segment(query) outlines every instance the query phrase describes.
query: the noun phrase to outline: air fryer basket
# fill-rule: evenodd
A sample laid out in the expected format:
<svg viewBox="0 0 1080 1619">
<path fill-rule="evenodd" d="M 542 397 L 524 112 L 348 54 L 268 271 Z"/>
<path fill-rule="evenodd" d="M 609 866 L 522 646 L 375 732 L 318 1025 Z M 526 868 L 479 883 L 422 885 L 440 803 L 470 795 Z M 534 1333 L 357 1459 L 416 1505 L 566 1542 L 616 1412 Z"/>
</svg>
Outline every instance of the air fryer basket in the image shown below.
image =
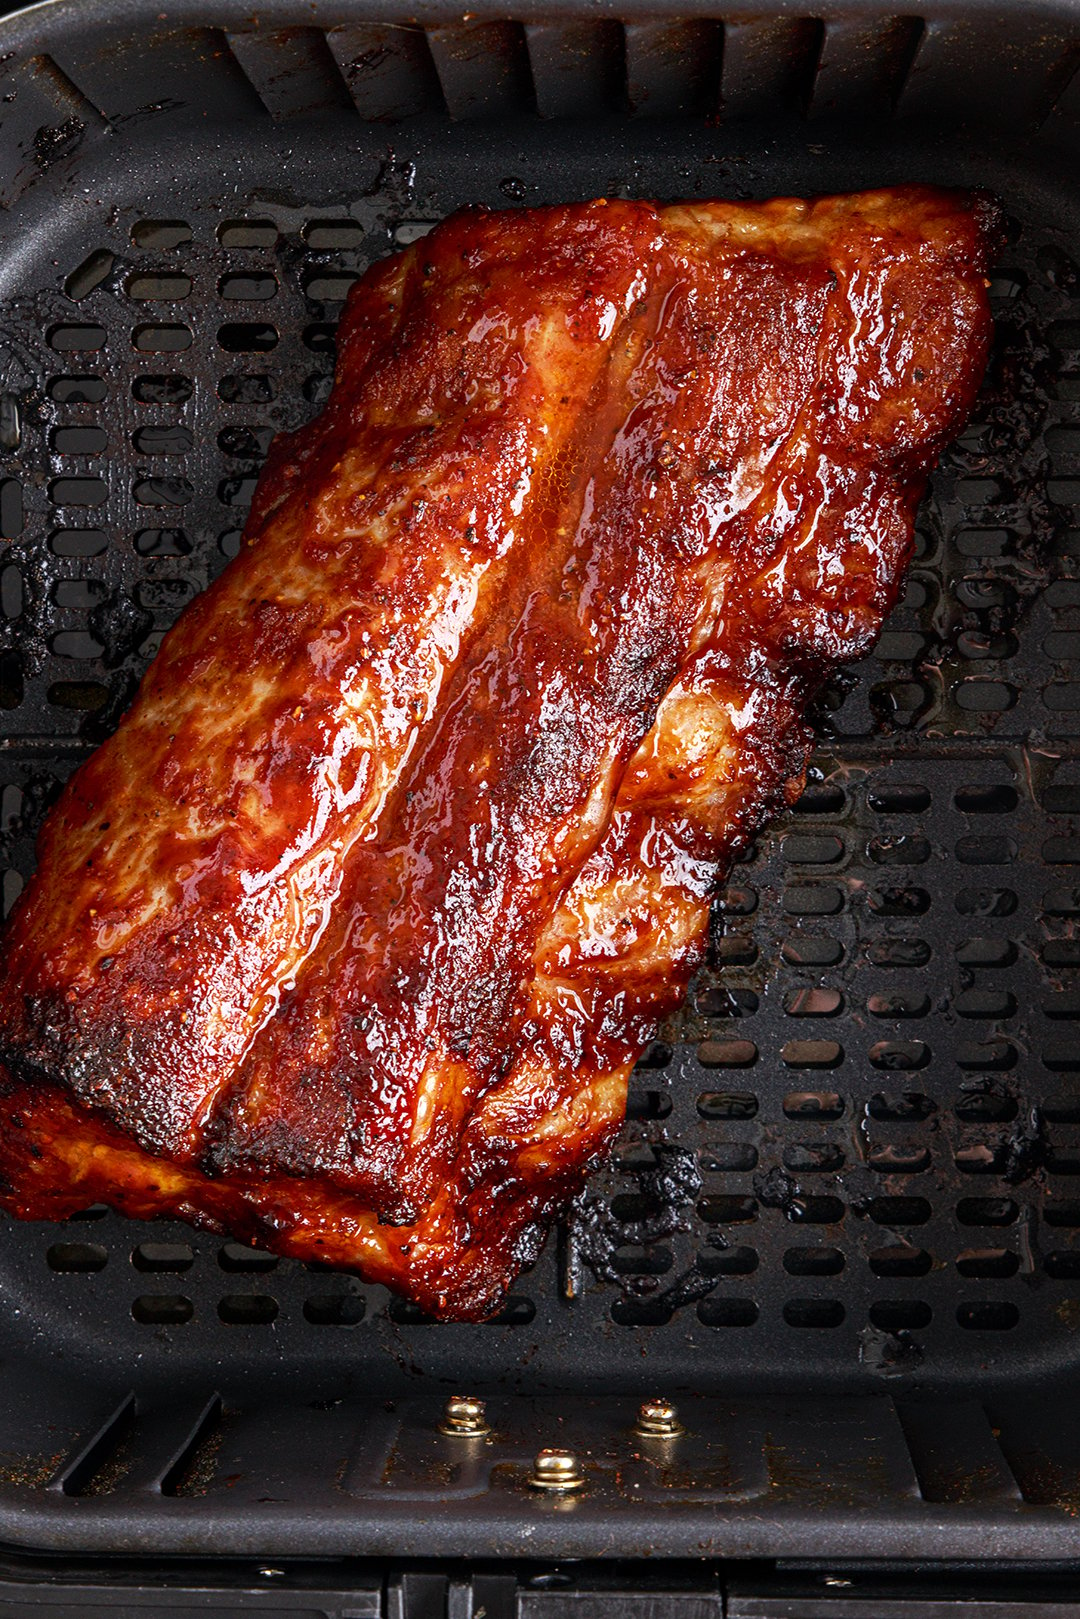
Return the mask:
<svg viewBox="0 0 1080 1619">
<path fill-rule="evenodd" d="M 58 1552 L 253 1554 L 602 1555 L 1069 1559 L 1080 1545 L 1080 937 L 1080 525 L 1080 197 L 1076 184 L 1080 12 L 1071 1 L 1000 9 L 958 0 L 916 17 L 834 0 L 814 20 L 757 0 L 722 11 L 527 3 L 508 13 L 427 5 L 418 23 L 388 0 L 305 6 L 54 0 L 0 22 L 0 874 L 7 908 L 31 867 L 34 831 L 63 778 L 115 724 L 167 625 L 233 554 L 266 444 L 326 399 L 340 302 L 361 268 L 461 204 L 514 207 L 604 194 L 670 198 L 829 190 L 916 178 L 992 187 L 1012 219 L 992 294 L 1000 328 L 991 372 L 974 420 L 934 474 L 906 596 L 872 657 L 828 695 L 806 796 L 736 869 L 717 905 L 711 956 L 686 1005 L 639 1065 L 621 1150 L 491 1324 L 438 1326 L 378 1288 L 164 1223 L 136 1225 L 94 1208 L 61 1226 L 4 1224 L 0 1238 L 0 1542 Z M 562 1501 L 528 1490 L 529 1460 L 541 1444 L 568 1444 L 584 1458 L 588 1488 Z M 440 1403 L 456 1389 L 488 1396 L 494 1436 L 467 1442 L 437 1432 Z M 676 1398 L 688 1433 L 673 1442 L 634 1438 L 636 1404 L 654 1393 Z"/>
</svg>

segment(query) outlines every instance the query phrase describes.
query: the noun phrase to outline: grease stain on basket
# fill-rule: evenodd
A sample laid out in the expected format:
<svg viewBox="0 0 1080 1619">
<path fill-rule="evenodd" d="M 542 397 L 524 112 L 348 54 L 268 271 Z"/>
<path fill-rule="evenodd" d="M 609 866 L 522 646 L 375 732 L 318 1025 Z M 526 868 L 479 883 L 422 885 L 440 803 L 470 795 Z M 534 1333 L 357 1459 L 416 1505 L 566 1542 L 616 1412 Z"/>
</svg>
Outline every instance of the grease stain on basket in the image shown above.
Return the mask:
<svg viewBox="0 0 1080 1619">
<path fill-rule="evenodd" d="M 1080 1299 L 1073 1297 L 1062 1299 L 1054 1310 L 1055 1317 L 1067 1328 L 1073 1330 L 1080 1326 Z"/>
<path fill-rule="evenodd" d="M 0 1450 L 0 1486 L 15 1486 L 33 1489 L 41 1488 L 55 1475 L 65 1455 L 64 1449 L 51 1454 L 41 1453 L 22 1453 Z"/>
<path fill-rule="evenodd" d="M 42 171 L 46 170 L 52 163 L 73 153 L 81 142 L 87 127 L 83 120 L 73 116 L 57 126 L 40 126 L 33 139 L 32 148 L 35 162 Z"/>
<path fill-rule="evenodd" d="M 176 1479 L 170 1493 L 179 1497 L 189 1497 L 204 1496 L 208 1494 L 219 1470 L 220 1454 L 225 1436 L 225 1427 L 223 1422 L 196 1445 L 187 1459 L 183 1470 Z"/>
<path fill-rule="evenodd" d="M 122 1483 L 133 1467 L 135 1456 L 130 1434 L 122 1442 L 104 1464 L 78 1493 L 83 1497 L 99 1497 L 113 1493 Z"/>
</svg>

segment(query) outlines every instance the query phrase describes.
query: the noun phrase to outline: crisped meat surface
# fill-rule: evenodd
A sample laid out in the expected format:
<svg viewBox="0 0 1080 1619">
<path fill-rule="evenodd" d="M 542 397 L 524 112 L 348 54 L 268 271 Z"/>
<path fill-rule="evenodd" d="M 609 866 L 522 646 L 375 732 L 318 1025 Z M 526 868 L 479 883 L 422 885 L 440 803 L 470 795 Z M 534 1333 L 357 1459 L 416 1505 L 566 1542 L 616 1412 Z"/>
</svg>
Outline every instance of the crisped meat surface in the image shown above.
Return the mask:
<svg viewBox="0 0 1080 1619">
<path fill-rule="evenodd" d="M 177 1214 L 288 1253 L 352 1267 L 450 1318 L 488 1313 L 620 1128 L 629 1069 L 699 962 L 712 891 L 746 837 L 802 786 L 808 704 L 835 666 L 868 651 L 899 589 L 928 468 L 966 417 L 985 363 L 990 327 L 984 277 L 998 226 L 986 201 L 918 187 L 829 199 L 665 207 L 622 201 L 505 214 L 462 214 L 362 278 L 345 310 L 334 394 L 319 420 L 272 446 L 239 555 L 171 631 L 117 732 L 75 775 L 42 830 L 38 869 L 9 923 L 0 975 L 0 1205 L 23 1218 L 58 1217 L 99 1199 L 134 1215 Z"/>
</svg>

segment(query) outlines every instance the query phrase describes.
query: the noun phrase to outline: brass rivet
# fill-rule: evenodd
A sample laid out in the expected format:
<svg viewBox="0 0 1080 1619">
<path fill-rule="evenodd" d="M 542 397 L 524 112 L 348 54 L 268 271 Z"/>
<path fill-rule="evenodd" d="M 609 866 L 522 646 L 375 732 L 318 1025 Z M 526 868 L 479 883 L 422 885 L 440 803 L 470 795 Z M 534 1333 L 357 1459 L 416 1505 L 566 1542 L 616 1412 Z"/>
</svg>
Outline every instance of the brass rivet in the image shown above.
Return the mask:
<svg viewBox="0 0 1080 1619">
<path fill-rule="evenodd" d="M 676 1406 L 670 1401 L 663 1399 L 652 1399 L 642 1403 L 639 1410 L 636 1426 L 636 1431 L 640 1436 L 650 1438 L 671 1438 L 682 1434 L 685 1430 L 679 1420 Z"/>
<path fill-rule="evenodd" d="M 447 1400 L 439 1427 L 441 1432 L 447 1435 L 477 1437 L 488 1435 L 491 1430 L 486 1415 L 486 1406 L 483 1400 L 468 1396 L 454 1395 Z"/>
<path fill-rule="evenodd" d="M 538 1452 L 528 1482 L 532 1488 L 551 1491 L 576 1491 L 585 1485 L 585 1475 L 581 1464 L 574 1452 L 558 1449 L 543 1449 Z"/>
</svg>

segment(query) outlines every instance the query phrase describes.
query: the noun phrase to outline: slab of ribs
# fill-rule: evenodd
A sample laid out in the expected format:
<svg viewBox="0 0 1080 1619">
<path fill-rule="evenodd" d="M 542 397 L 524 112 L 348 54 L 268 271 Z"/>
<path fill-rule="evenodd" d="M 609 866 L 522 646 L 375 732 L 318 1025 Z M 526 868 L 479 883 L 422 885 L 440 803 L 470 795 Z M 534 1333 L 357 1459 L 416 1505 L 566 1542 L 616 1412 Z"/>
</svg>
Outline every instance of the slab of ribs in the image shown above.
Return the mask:
<svg viewBox="0 0 1080 1619">
<path fill-rule="evenodd" d="M 800 794 L 809 742 L 807 708 L 837 665 L 867 653 L 899 591 L 928 470 L 967 417 L 988 355 L 987 265 L 998 239 L 997 209 L 981 197 L 906 187 L 827 199 L 658 206 L 625 201 L 458 216 L 362 276 L 344 311 L 334 392 L 316 421 L 273 442 L 238 555 L 170 631 L 119 728 L 76 772 L 42 828 L 37 871 L 9 920 L 0 969 L 0 1206 L 20 1218 L 57 1219 L 98 1201 L 136 1217 L 175 1216 L 281 1253 L 349 1268 L 447 1319 L 487 1316 L 620 1131 L 630 1070 L 700 963 L 715 886 L 757 827 Z"/>
</svg>

